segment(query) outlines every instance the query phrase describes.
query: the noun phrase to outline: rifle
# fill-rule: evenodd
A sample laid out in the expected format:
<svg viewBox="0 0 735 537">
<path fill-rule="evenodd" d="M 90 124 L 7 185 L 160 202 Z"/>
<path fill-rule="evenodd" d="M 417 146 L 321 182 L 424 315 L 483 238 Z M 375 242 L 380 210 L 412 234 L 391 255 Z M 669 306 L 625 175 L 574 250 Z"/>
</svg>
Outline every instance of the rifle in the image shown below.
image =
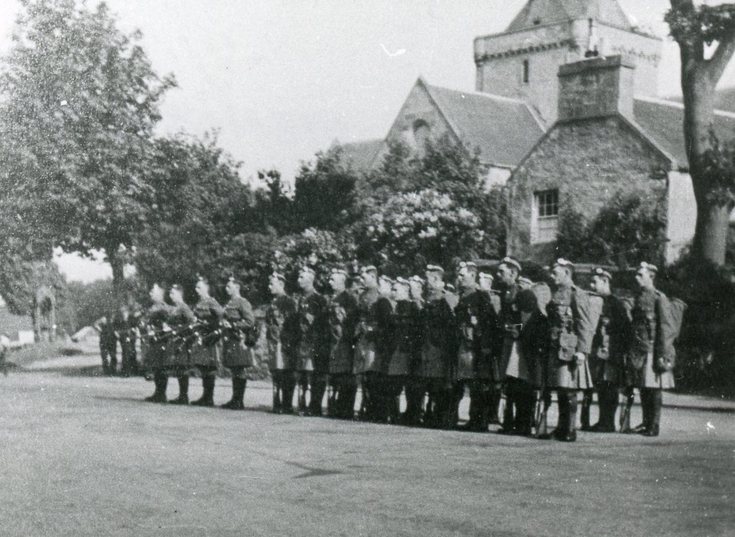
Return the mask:
<svg viewBox="0 0 735 537">
<path fill-rule="evenodd" d="M 549 391 L 545 387 L 539 391 L 538 397 L 536 403 L 535 421 L 534 425 L 535 429 L 535 438 L 543 438 L 548 436 L 547 414 L 550 406 L 551 399 Z"/>
<path fill-rule="evenodd" d="M 625 400 L 625 405 L 621 413 L 620 420 L 620 432 L 625 433 L 631 432 L 630 417 L 632 407 L 634 403 L 635 397 L 633 388 L 626 388 L 624 392 Z"/>
</svg>

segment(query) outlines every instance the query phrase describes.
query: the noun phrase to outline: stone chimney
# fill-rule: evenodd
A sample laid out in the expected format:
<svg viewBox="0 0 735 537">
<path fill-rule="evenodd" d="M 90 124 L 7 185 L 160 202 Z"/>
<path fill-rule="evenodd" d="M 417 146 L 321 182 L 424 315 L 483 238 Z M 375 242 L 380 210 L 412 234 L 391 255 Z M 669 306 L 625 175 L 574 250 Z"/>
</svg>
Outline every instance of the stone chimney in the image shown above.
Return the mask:
<svg viewBox="0 0 735 537">
<path fill-rule="evenodd" d="M 558 121 L 564 121 L 614 115 L 619 113 L 632 119 L 634 99 L 634 65 L 630 59 L 619 56 L 597 57 L 563 65 L 558 69 L 559 88 Z"/>
</svg>

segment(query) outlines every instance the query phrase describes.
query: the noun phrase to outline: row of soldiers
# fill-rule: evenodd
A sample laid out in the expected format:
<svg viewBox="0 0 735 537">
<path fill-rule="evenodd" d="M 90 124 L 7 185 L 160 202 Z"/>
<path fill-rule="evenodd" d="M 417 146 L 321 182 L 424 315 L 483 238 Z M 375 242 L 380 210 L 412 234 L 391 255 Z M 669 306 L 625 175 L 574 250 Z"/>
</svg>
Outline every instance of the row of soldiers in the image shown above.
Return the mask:
<svg viewBox="0 0 735 537">
<path fill-rule="evenodd" d="M 620 389 L 627 398 L 621 418 L 623 431 L 658 436 L 661 410 L 661 390 L 673 387 L 674 329 L 667 297 L 655 288 L 656 267 L 643 262 L 636 273 L 639 290 L 630 304 L 611 295 L 612 274 L 601 268 L 595 269 L 590 292 L 574 285 L 574 264 L 561 258 L 549 269 L 552 288 L 549 304 L 540 303 L 531 281 L 521 277 L 522 266 L 509 256 L 501 261 L 495 277 L 480 271 L 475 263 L 465 261 L 457 267 L 459 296 L 448 295 L 441 266 L 427 265 L 424 276 L 390 279 L 372 266 L 363 267 L 357 278 L 338 268 L 330 273 L 331 296 L 323 296 L 314 289 L 315 270 L 307 265 L 298 274 L 299 293 L 293 298 L 286 293 L 286 278 L 277 272 L 270 276 L 269 289 L 273 297 L 265 315 L 265 334 L 269 367 L 273 378 L 273 411 L 292 414 L 295 391 L 299 414 L 321 416 L 326 395 L 328 416 L 353 420 L 360 387 L 359 418 L 370 421 L 444 428 L 458 428 L 460 400 L 469 392 L 469 420 L 462 428 L 483 433 L 494 422 L 502 422 L 499 432 L 575 441 L 578 399 L 582 393 L 581 429 L 613 433 Z M 259 331 L 250 303 L 240 295 L 240 284 L 232 277 L 226 287 L 230 300 L 223 308 L 210 296 L 207 281 L 201 278 L 195 287 L 200 300 L 191 310 L 184 302 L 181 286 L 173 285 L 169 292 L 173 307 L 165 304 L 163 288 L 153 285 L 144 347 L 146 364 L 153 370 L 156 391 L 148 400 L 165 403 L 167 378 L 172 374 L 179 380 L 179 396 L 171 403 L 188 404 L 188 374 L 193 366 L 201 372 L 204 395 L 192 404 L 212 406 L 216 371 L 219 361 L 233 373 L 233 396 L 224 408 L 242 409 L 248 369 L 254 365 L 253 350 Z M 634 387 L 640 390 L 644 423 L 632 430 L 629 419 Z M 547 434 L 544 420 L 554 391 L 557 395 L 559 414 L 556 430 Z M 589 425 L 593 391 L 597 391 L 601 417 L 595 426 Z M 497 416 L 501 395 L 506 395 L 502 421 Z M 401 395 L 407 402 L 402 410 Z"/>
</svg>

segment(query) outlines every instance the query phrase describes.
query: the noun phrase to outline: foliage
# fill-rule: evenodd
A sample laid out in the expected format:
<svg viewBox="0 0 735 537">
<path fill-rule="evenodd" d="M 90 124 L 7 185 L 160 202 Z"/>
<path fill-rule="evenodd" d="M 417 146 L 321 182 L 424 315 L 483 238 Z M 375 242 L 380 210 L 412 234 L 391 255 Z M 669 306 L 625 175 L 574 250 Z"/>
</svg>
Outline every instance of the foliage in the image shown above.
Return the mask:
<svg viewBox="0 0 735 537">
<path fill-rule="evenodd" d="M 114 295 L 112 281 L 108 279 L 95 281 L 90 283 L 72 282 L 67 283 L 66 302 L 64 309 L 64 313 L 60 318 L 61 323 L 65 325 L 71 334 L 84 327 L 91 325 L 100 318 L 111 314 Z"/>
<path fill-rule="evenodd" d="M 679 1 L 673 0 L 672 7 L 665 16 L 665 20 L 669 25 L 672 37 L 678 42 L 691 44 L 702 41 L 709 45 L 716 41 L 721 41 L 731 36 L 735 29 L 735 5 L 728 3 L 712 6 L 707 5 L 695 6 L 692 1 Z"/>
<path fill-rule="evenodd" d="M 53 289 L 58 299 L 65 286 L 65 280 L 54 263 L 50 261 L 46 262 L 30 262 L 16 256 L 9 256 L 4 260 L 4 265 L 0 271 L 0 289 L 2 289 L 2 296 L 6 303 L 10 312 L 16 315 L 32 315 L 37 289 L 42 286 L 47 286 Z"/>
<path fill-rule="evenodd" d="M 5 59 L 0 76 L 0 90 L 3 98 L 0 105 L 0 153 L 2 190 L 6 208 L 12 206 L 12 218 L 32 230 L 48 259 L 51 245 L 83 253 L 96 249 L 106 251 L 117 280 L 122 277 L 122 261 L 118 254 L 119 248 L 132 248 L 135 236 L 147 220 L 151 189 L 145 179 L 153 148 L 151 142 L 154 127 L 160 119 L 159 105 L 164 92 L 175 85 L 173 78 L 157 76 L 139 43 L 140 32 L 124 36 L 103 2 L 93 10 L 72 0 L 22 0 L 23 9 L 13 34 L 13 47 Z"/>
<path fill-rule="evenodd" d="M 659 196 L 643 191 L 626 192 L 621 190 L 614 194 L 592 221 L 588 221 L 576 208 L 566 208 L 561 212 L 557 243 L 557 254 L 581 262 L 587 262 L 624 267 L 634 266 L 643 261 L 659 263 L 663 260 L 663 247 L 665 243 L 666 216 Z"/>
<path fill-rule="evenodd" d="M 292 229 L 292 220 L 293 202 L 278 170 L 273 169 L 258 171 L 258 180 L 265 184 L 265 189 L 259 187 L 254 193 L 254 206 L 252 212 L 252 217 L 249 222 L 254 229 L 272 229 L 282 234 Z"/>
</svg>

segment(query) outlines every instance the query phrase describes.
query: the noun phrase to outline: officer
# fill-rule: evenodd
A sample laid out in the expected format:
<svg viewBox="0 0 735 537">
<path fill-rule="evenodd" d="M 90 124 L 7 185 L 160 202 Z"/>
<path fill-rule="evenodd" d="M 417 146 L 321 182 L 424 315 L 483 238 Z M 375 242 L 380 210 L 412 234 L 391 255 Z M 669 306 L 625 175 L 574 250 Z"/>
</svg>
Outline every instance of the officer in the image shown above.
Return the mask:
<svg viewBox="0 0 735 537">
<path fill-rule="evenodd" d="M 410 298 L 415 306 L 415 312 L 416 316 L 414 320 L 415 324 L 416 341 L 414 342 L 415 348 L 410 354 L 411 360 L 409 363 L 408 376 L 406 383 L 406 411 L 404 417 L 404 422 L 408 425 L 416 426 L 420 424 L 422 420 L 424 392 L 420 375 L 421 371 L 421 342 L 420 337 L 421 317 L 421 313 L 424 303 L 424 279 L 417 275 L 413 275 L 409 280 L 410 294 Z"/>
<path fill-rule="evenodd" d="M 488 294 L 479 289 L 477 281 L 478 271 L 477 265 L 472 262 L 462 262 L 459 266 L 458 276 L 461 293 L 455 312 L 457 328 L 458 347 L 454 404 L 454 412 L 456 418 L 460 402 L 464 395 L 465 388 L 469 386 L 470 398 L 469 420 L 465 426 L 467 430 L 478 432 L 486 432 L 489 424 L 489 387 L 491 376 L 492 350 L 493 340 L 498 337 L 498 320 Z"/>
<path fill-rule="evenodd" d="M 166 371 L 167 363 L 167 333 L 171 331 L 167 323 L 170 312 L 169 306 L 165 303 L 164 290 L 158 283 L 154 283 L 148 293 L 152 303 L 145 316 L 145 337 L 143 343 L 143 359 L 145 367 L 152 372 L 155 389 L 154 394 L 144 399 L 149 402 L 166 403 L 167 375 Z"/>
<path fill-rule="evenodd" d="M 272 298 L 265 315 L 267 349 L 271 376 L 273 384 L 273 411 L 276 413 L 293 414 L 293 395 L 295 383 L 294 372 L 294 358 L 298 328 L 296 320 L 296 305 L 293 299 L 286 295 L 285 288 L 286 279 L 283 274 L 275 272 L 269 278 L 269 288 Z"/>
<path fill-rule="evenodd" d="M 301 291 L 297 301 L 297 315 L 299 328 L 296 355 L 296 370 L 298 378 L 299 392 L 299 411 L 300 415 L 322 416 L 322 401 L 326 390 L 329 362 L 327 332 L 328 323 L 327 300 L 314 289 L 314 282 L 316 274 L 312 267 L 305 266 L 300 271 L 298 277 L 298 284 Z M 309 404 L 307 408 L 306 391 L 310 392 Z"/>
<path fill-rule="evenodd" d="M 167 350 L 168 364 L 171 374 L 177 377 L 179 394 L 177 398 L 168 402 L 172 404 L 188 405 L 189 371 L 191 367 L 190 346 L 193 340 L 196 320 L 194 313 L 184 300 L 184 292 L 182 286 L 174 283 L 169 290 L 169 297 L 173 305 L 169 315 L 169 322 L 172 332 Z"/>
<path fill-rule="evenodd" d="M 103 374 L 110 375 L 116 373 L 117 363 L 116 351 L 117 341 L 113 324 L 113 314 L 108 314 L 97 320 L 93 326 L 99 335 L 99 346 L 103 370 Z"/>
<path fill-rule="evenodd" d="M 379 415 L 378 406 L 380 401 L 378 392 L 381 362 L 385 350 L 386 338 L 392 307 L 390 301 L 380 295 L 379 289 L 378 274 L 375 266 L 371 265 L 361 268 L 361 274 L 364 290 L 358 301 L 358 320 L 355 332 L 355 373 L 358 377 L 362 393 L 360 408 L 360 418 L 369 421 L 377 420 Z"/>
<path fill-rule="evenodd" d="M 637 269 L 635 278 L 638 289 L 632 309 L 632 340 L 626 371 L 629 386 L 637 385 L 640 390 L 643 415 L 643 422 L 632 431 L 648 436 L 654 437 L 659 435 L 662 400 L 662 390 L 673 389 L 675 384 L 672 370 L 675 359 L 675 350 L 673 343 L 678 330 L 674 321 L 670 302 L 666 295 L 655 288 L 655 279 L 658 270 L 655 265 L 644 262 Z"/>
<path fill-rule="evenodd" d="M 332 290 L 328 308 L 329 330 L 329 375 L 331 391 L 328 403 L 328 415 L 334 417 L 342 419 L 352 419 L 354 414 L 354 407 L 356 394 L 356 381 L 353 373 L 354 349 L 354 333 L 357 316 L 357 301 L 351 293 L 346 290 L 347 272 L 341 269 L 333 269 L 328 282 Z"/>
<path fill-rule="evenodd" d="M 452 384 L 456 359 L 456 332 L 454 314 L 444 294 L 443 268 L 437 265 L 428 265 L 426 269 L 427 295 L 422 314 L 420 341 L 422 341 L 421 356 L 421 375 L 428 397 L 428 401 L 423 424 L 429 427 L 452 429 Z"/>
<path fill-rule="evenodd" d="M 208 282 L 205 278 L 200 276 L 195 287 L 199 299 L 193 310 L 196 320 L 196 338 L 191 346 L 191 362 L 199 371 L 202 377 L 203 395 L 197 400 L 192 402 L 191 405 L 211 407 L 215 405 L 213 399 L 216 374 L 222 351 L 221 338 L 221 323 L 224 311 L 221 305 L 210 294 L 210 287 Z"/>
<path fill-rule="evenodd" d="M 581 429 L 606 433 L 615 432 L 615 416 L 618 405 L 618 390 L 621 383 L 621 368 L 631 337 L 629 317 L 624 303 L 612 294 L 611 289 L 612 276 L 605 268 L 598 267 L 593 271 L 591 287 L 593 292 L 602 299 L 602 310 L 599 318 L 590 356 L 590 367 L 595 387 L 598 394 L 599 418 L 598 423 L 590 427 L 590 408 L 592 397 L 592 391 L 585 391 L 581 412 Z"/>
<path fill-rule="evenodd" d="M 387 404 L 388 422 L 396 425 L 401 421 L 400 404 L 400 398 L 404 388 L 409 391 L 408 383 L 409 374 L 417 360 L 419 344 L 418 339 L 418 323 L 420 310 L 417 304 L 410 298 L 410 284 L 408 280 L 398 277 L 393 284 L 393 292 L 394 306 L 389 336 L 390 342 L 387 370 L 388 400 Z"/>
<path fill-rule="evenodd" d="M 550 330 L 548 387 L 557 391 L 559 414 L 558 425 L 552 436 L 558 440 L 572 442 L 576 440 L 576 420 L 578 397 L 578 392 L 590 388 L 592 383 L 588 359 L 598 319 L 594 316 L 589 296 L 586 292 L 574 285 L 573 278 L 574 265 L 566 259 L 558 259 L 552 267 L 551 278 L 553 285 L 551 300 L 547 306 Z"/>
<path fill-rule="evenodd" d="M 499 352 L 493 372 L 496 388 L 502 384 L 506 400 L 500 432 L 505 434 L 526 433 L 525 427 L 529 417 L 523 413 L 528 409 L 528 403 L 532 393 L 529 382 L 528 364 L 521 352 L 519 341 L 523 325 L 517 297 L 522 289 L 519 283 L 519 276 L 522 269 L 520 264 L 515 258 L 505 257 L 498 266 L 497 279 L 502 289 L 500 322 L 503 328 L 504 336 L 501 344 L 495 347 Z"/>
<path fill-rule="evenodd" d="M 255 365 L 252 348 L 257 341 L 257 328 L 252 307 L 249 301 L 241 296 L 241 283 L 234 277 L 230 277 L 226 285 L 226 292 L 230 298 L 224 308 L 223 320 L 222 357 L 223 365 L 231 371 L 233 390 L 231 400 L 220 407 L 232 410 L 244 410 L 244 398 L 247 382 L 247 369 Z"/>
</svg>

